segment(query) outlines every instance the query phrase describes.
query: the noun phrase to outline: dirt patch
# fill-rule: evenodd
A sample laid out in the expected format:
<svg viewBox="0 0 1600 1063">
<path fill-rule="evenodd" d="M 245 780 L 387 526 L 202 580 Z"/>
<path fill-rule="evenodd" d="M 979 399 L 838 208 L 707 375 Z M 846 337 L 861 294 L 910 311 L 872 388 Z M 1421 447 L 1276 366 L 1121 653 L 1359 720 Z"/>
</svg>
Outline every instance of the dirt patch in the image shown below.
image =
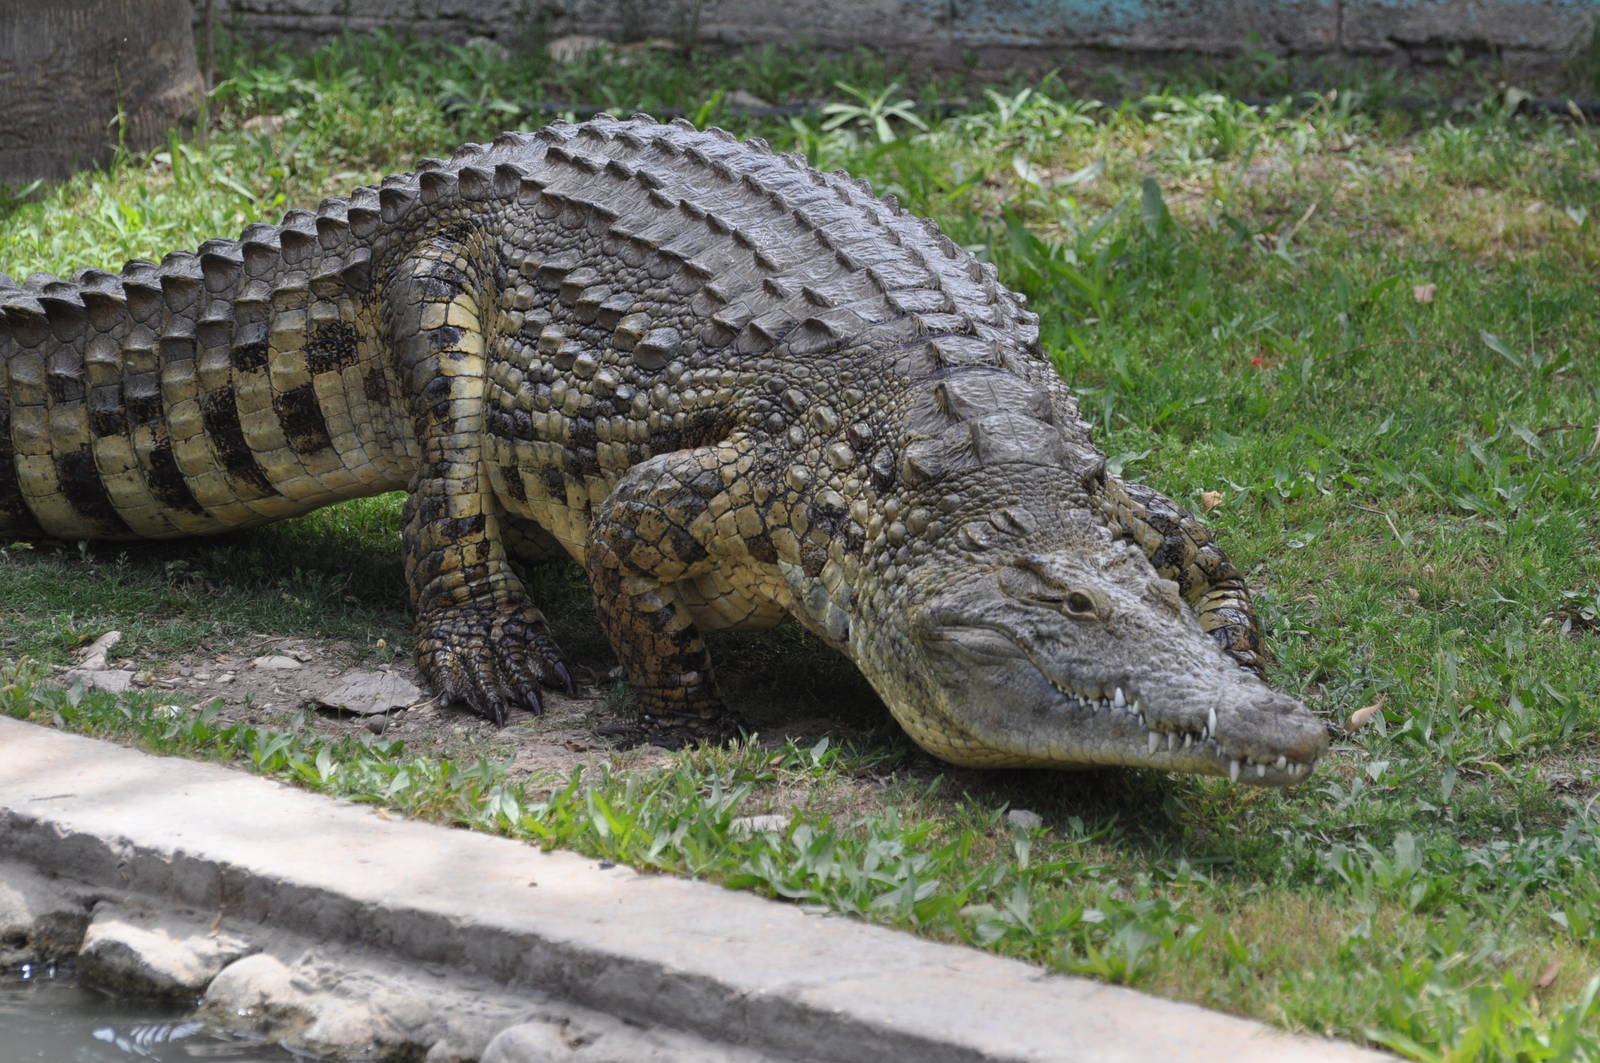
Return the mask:
<svg viewBox="0 0 1600 1063">
<path fill-rule="evenodd" d="M 317 734 L 338 737 L 374 735 L 401 740 L 409 752 L 461 761 L 484 757 L 509 763 L 512 777 L 562 779 L 580 765 L 639 770 L 661 765 L 671 754 L 655 747 L 625 747 L 603 731 L 627 723 L 630 713 L 624 688 L 611 676 L 609 660 L 576 661 L 574 695 L 545 690 L 543 714 L 516 712 L 504 728 L 430 695 L 408 652 L 315 639 L 261 638 L 224 650 L 198 648 L 173 659 L 154 660 L 123 643 L 112 674 L 131 675 L 131 688 L 159 696 L 170 694 L 174 707 L 190 712 L 215 703 L 218 723 L 277 729 L 308 726 Z M 724 689 L 766 745 L 776 747 L 791 739 L 807 744 L 827 735 L 834 741 L 869 738 L 890 726 L 886 713 L 844 660 L 800 688 L 787 684 L 781 673 L 817 665 L 808 653 L 765 652 L 756 644 L 723 679 Z M 389 711 L 364 714 L 327 707 L 331 692 L 359 673 L 381 673 L 407 680 L 418 688 L 414 701 Z M 62 669 L 57 681 L 68 686 L 76 676 Z M 835 712 L 816 702 L 831 702 Z"/>
</svg>

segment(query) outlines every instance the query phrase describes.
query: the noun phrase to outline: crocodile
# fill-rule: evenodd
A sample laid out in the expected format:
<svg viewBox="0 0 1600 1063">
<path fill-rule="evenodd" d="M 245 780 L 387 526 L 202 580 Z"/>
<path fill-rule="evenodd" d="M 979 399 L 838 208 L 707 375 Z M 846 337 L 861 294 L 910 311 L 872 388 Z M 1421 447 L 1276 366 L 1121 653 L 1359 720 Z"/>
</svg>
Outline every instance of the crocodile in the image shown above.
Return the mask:
<svg viewBox="0 0 1600 1063">
<path fill-rule="evenodd" d="M 1110 473 L 1071 392 L 1039 346 L 1038 319 L 987 265 L 868 185 L 716 129 L 601 116 L 480 143 L 229 238 L 110 271 L 0 279 L 0 534 L 75 540 L 193 536 L 245 528 L 360 496 L 405 490 L 401 539 L 420 670 L 436 693 L 500 724 L 516 709 L 541 712 L 544 688 L 572 688 L 571 669 L 511 562 L 556 546 L 585 568 L 599 617 L 637 698 L 636 735 L 667 746 L 736 735 L 741 718 L 720 700 L 701 631 L 766 627 L 791 617 L 854 662 L 917 744 L 959 766 L 1145 766 L 1279 786 L 1305 779 L 1326 743 L 1324 727 L 1300 702 L 1264 683 L 1261 631 L 1244 578 L 1203 525 L 1170 498 Z"/>
</svg>

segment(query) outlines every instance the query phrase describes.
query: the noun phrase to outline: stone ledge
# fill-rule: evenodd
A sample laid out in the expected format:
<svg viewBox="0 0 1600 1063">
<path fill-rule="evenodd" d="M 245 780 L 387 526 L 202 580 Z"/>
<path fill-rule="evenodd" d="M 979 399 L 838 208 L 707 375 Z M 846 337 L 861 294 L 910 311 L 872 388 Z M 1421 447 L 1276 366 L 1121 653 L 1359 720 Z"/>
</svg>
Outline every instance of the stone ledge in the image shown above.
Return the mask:
<svg viewBox="0 0 1600 1063">
<path fill-rule="evenodd" d="M 0 856 L 43 872 L 227 917 L 230 934 L 248 939 L 247 923 L 331 948 L 360 948 L 445 979 L 485 979 L 513 991 L 612 1016 L 631 1027 L 677 1038 L 699 1038 L 743 1058 L 843 1061 L 912 1058 L 929 1061 L 1230 1059 L 1231 1063 L 1351 1063 L 1391 1058 L 1348 1045 L 1285 1034 L 1262 1024 L 1081 979 L 1048 975 L 1031 966 L 696 882 L 605 866 L 571 853 L 544 853 L 515 841 L 392 818 L 214 765 L 149 755 L 0 718 Z M 525 1032 L 511 1039 L 547 1045 L 549 1032 Z"/>
</svg>

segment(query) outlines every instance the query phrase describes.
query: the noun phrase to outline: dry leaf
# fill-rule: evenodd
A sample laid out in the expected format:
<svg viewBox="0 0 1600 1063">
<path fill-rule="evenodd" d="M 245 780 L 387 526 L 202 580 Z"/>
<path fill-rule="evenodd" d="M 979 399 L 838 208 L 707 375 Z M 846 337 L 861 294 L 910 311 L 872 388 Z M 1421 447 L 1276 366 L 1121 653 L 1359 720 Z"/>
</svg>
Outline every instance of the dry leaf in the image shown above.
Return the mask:
<svg viewBox="0 0 1600 1063">
<path fill-rule="evenodd" d="M 1406 589 L 1407 596 L 1413 601 L 1418 601 L 1420 598 L 1420 593 L 1417 588 L 1408 586 Z"/>
<path fill-rule="evenodd" d="M 1560 972 L 1561 964 L 1559 959 L 1551 959 L 1546 965 L 1534 983 L 1535 989 L 1546 989 L 1555 981 Z"/>
<path fill-rule="evenodd" d="M 1345 723 L 1346 732 L 1354 733 L 1364 728 L 1370 721 L 1382 708 L 1386 700 L 1387 694 L 1380 694 L 1376 702 L 1353 712 Z"/>
<path fill-rule="evenodd" d="M 1217 507 L 1222 503 L 1224 498 L 1223 494 L 1219 491 L 1212 490 L 1201 493 L 1202 512 L 1208 512 Z"/>
<path fill-rule="evenodd" d="M 1437 285 L 1433 283 L 1426 283 L 1413 286 L 1413 296 L 1415 301 L 1420 304 L 1428 304 L 1433 302 L 1437 289 Z"/>
</svg>

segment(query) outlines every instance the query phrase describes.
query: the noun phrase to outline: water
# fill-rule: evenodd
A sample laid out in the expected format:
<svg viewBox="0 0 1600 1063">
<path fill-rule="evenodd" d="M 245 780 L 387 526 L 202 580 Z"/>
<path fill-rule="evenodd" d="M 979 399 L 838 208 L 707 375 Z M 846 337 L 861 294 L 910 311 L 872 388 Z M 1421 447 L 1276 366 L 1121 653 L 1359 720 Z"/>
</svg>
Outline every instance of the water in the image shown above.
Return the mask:
<svg viewBox="0 0 1600 1063">
<path fill-rule="evenodd" d="M 280 1047 L 216 1030 L 192 1020 L 190 1007 L 157 1002 L 116 999 L 79 983 L 70 965 L 36 964 L 0 972 L 0 1063 L 176 1063 L 195 1060 L 223 1060 L 238 1063 L 284 1063 L 301 1058 Z"/>
</svg>

